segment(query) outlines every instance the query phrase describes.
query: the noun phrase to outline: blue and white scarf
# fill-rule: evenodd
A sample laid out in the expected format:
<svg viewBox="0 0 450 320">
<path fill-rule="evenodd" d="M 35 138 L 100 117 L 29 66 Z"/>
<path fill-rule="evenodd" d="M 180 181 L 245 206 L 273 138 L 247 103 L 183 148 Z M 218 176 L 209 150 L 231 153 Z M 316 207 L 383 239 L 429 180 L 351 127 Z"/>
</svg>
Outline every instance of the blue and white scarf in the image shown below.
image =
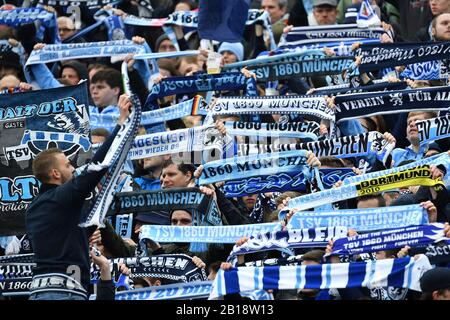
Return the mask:
<svg viewBox="0 0 450 320">
<path fill-rule="evenodd" d="M 41 25 L 41 27 L 37 29 L 37 37 L 42 40 L 44 39 L 44 28 L 49 31 L 50 38 L 52 43 L 60 43 L 60 39 L 57 26 L 56 17 L 56 13 L 49 12 L 42 8 L 16 8 L 18 9 L 6 10 L 0 10 L 0 24 L 9 26 L 14 28 L 18 27 L 22 25 L 29 24 L 39 21 Z"/>
<path fill-rule="evenodd" d="M 418 247 L 445 240 L 447 244 L 450 244 L 450 239 L 445 237 L 444 230 L 444 225 L 440 223 L 433 223 L 435 224 L 405 227 L 364 234 L 338 239 L 334 241 L 333 247 L 331 255 L 350 255 L 401 248 L 405 246 Z"/>
<path fill-rule="evenodd" d="M 198 268 L 194 263 L 191 257 L 185 254 L 162 254 L 149 257 L 117 258 L 110 261 L 110 268 L 114 274 L 120 273 L 119 263 L 121 263 L 128 267 L 131 272 L 129 276 L 131 279 L 136 278 L 149 277 L 162 278 L 178 282 L 186 282 L 205 281 L 207 278 L 204 268 Z M 91 283 L 95 283 L 100 277 L 100 270 L 97 265 L 91 264 Z"/>
<path fill-rule="evenodd" d="M 306 178 L 302 170 L 298 170 L 298 168 L 286 172 L 269 175 L 258 176 L 258 177 L 243 178 L 226 182 L 222 189 L 227 197 L 239 197 L 259 193 L 275 192 L 294 191 L 306 191 L 308 182 L 310 178 Z M 351 168 L 330 168 L 328 169 L 319 169 L 319 177 L 325 189 L 330 189 L 337 181 L 342 180 L 346 177 L 356 175 Z"/>
<path fill-rule="evenodd" d="M 224 65 L 222 69 L 226 71 L 231 70 L 238 70 L 244 67 L 261 66 L 269 63 L 292 62 L 325 58 L 326 54 L 321 50 L 316 49 L 312 50 L 306 50 L 291 52 L 284 53 L 272 55 L 261 55 L 256 58 L 228 64 Z"/>
<path fill-rule="evenodd" d="M 401 172 L 406 170 L 425 165 L 442 165 L 447 164 L 445 168 L 449 168 L 450 156 L 446 153 L 435 155 L 434 156 L 416 161 L 402 166 L 396 167 L 389 169 L 367 173 L 366 174 L 349 177 L 343 180 L 343 185 L 349 185 L 359 183 L 363 181 L 368 180 L 374 179 L 388 175 Z M 447 172 L 450 172 L 448 169 Z"/>
<path fill-rule="evenodd" d="M 332 156 L 338 158 L 343 158 L 367 156 L 375 153 L 378 160 L 383 163 L 386 163 L 388 157 L 395 146 L 395 144 L 386 142 L 381 133 L 374 131 L 373 131 L 353 136 L 345 136 L 337 138 L 308 142 L 304 142 L 293 144 L 279 144 L 278 142 L 275 144 L 262 145 L 250 144 L 248 150 L 248 154 L 253 154 L 299 150 L 308 150 L 314 153 L 316 157 Z"/>
<path fill-rule="evenodd" d="M 386 82 L 382 80 L 375 80 L 374 84 L 355 87 L 350 87 L 350 84 L 337 85 L 318 88 L 314 89 L 314 92 L 310 95 L 331 96 L 336 96 L 338 95 L 349 94 L 367 92 L 385 91 L 402 90 L 406 89 L 408 85 L 407 85 L 406 81 L 394 82 Z"/>
<path fill-rule="evenodd" d="M 105 157 L 101 164 L 88 164 L 86 170 L 100 171 L 104 168 L 109 168 L 102 183 L 101 191 L 97 196 L 86 220 L 79 225 L 85 227 L 93 225 L 104 227 L 103 221 L 109 207 L 113 201 L 113 194 L 119 182 L 121 171 L 134 138 L 136 135 L 140 121 L 141 111 L 141 106 L 138 98 L 131 93 L 127 69 L 127 64 L 125 61 L 122 65 L 122 73 L 125 91 L 130 97 L 133 107 L 127 120 L 121 127 Z"/>
<path fill-rule="evenodd" d="M 26 66 L 30 65 L 60 61 L 84 58 L 103 57 L 110 57 L 125 56 L 128 54 L 132 54 L 145 53 L 145 46 L 134 43 L 130 40 L 119 40 L 117 41 L 108 41 L 100 42 L 82 43 L 51 45 L 46 45 L 42 50 L 33 50 L 30 55 L 26 63 Z"/>
<path fill-rule="evenodd" d="M 256 85 L 255 81 L 252 77 L 247 78 L 241 73 L 203 74 L 205 73 L 192 76 L 164 78 L 157 84 L 152 87 L 152 90 L 147 98 L 145 105 L 145 109 L 153 110 L 158 108 L 156 101 L 156 99 L 176 94 L 181 94 L 202 92 L 209 91 L 229 91 L 245 89 L 249 95 L 256 95 Z"/>
<path fill-rule="evenodd" d="M 400 75 L 401 78 L 404 78 L 416 80 L 434 80 L 447 79 L 449 76 L 447 67 L 443 61 L 437 60 L 435 61 L 430 61 L 420 62 L 413 64 L 407 65 L 404 71 Z"/>
<path fill-rule="evenodd" d="M 307 171 L 306 159 L 307 161 L 306 151 L 293 151 L 261 155 L 257 155 L 212 161 L 205 164 L 198 182 L 202 185 L 223 181 L 233 180 L 242 177 L 242 175 L 249 177 L 263 175 L 268 175 L 288 171 L 302 165 Z"/>
<path fill-rule="evenodd" d="M 391 91 L 371 93 L 361 93 L 341 95 L 336 96 L 335 103 L 336 121 L 339 122 L 344 120 L 355 119 L 362 117 L 417 111 L 427 111 L 446 110 L 449 108 L 448 101 L 450 98 L 450 87 L 438 87 L 415 89 L 396 91 Z"/>
<path fill-rule="evenodd" d="M 206 104 L 202 96 L 197 95 L 196 97 L 168 107 L 151 111 L 143 112 L 141 118 L 141 125 L 149 125 L 180 118 L 191 115 L 197 115 L 201 107 L 204 111 Z M 120 115 L 116 114 L 90 113 L 90 123 L 91 127 L 96 128 L 100 127 L 108 129 L 113 129 Z"/>
<path fill-rule="evenodd" d="M 263 97 L 222 97 L 218 98 L 212 110 L 212 115 L 249 114 L 288 114 L 295 113 L 314 116 L 320 119 L 334 121 L 334 111 L 328 107 L 324 98 L 325 97 L 295 96 L 267 96 Z"/>
<path fill-rule="evenodd" d="M 450 116 L 448 114 L 444 116 L 420 121 L 416 121 L 416 125 L 418 129 L 419 140 L 421 145 L 433 141 L 449 137 L 450 135 Z"/>
<path fill-rule="evenodd" d="M 313 121 L 307 122 L 270 123 L 248 122 L 232 122 L 228 121 L 224 123 L 227 130 L 227 134 L 231 136 L 245 136 L 262 137 L 295 138 L 316 140 L 320 134 L 319 131 L 320 127 L 318 123 Z"/>
<path fill-rule="evenodd" d="M 223 146 L 223 141 L 222 136 L 218 131 L 216 127 L 212 125 L 202 126 L 172 131 L 167 131 L 149 134 L 136 137 L 129 152 L 129 158 L 132 160 L 142 159 L 160 155 L 196 152 L 200 152 L 199 158 L 194 159 L 195 163 L 202 164 L 203 155 L 208 156 L 214 150 L 218 150 L 217 154 L 220 160 Z"/>
<path fill-rule="evenodd" d="M 398 206 L 379 208 L 355 209 L 340 210 L 311 212 L 307 211 L 298 211 L 292 216 L 287 225 L 288 229 L 312 228 L 323 227 L 344 226 L 354 229 L 359 232 L 388 229 L 398 227 L 404 227 L 412 225 L 419 225 L 428 223 L 428 215 L 426 210 L 419 205 L 406 205 L 404 206 Z M 279 219 L 285 219 L 286 211 L 279 212 Z"/>
<path fill-rule="evenodd" d="M 349 67 L 353 62 L 354 58 L 342 56 L 343 57 L 333 57 L 310 60 L 280 62 L 278 63 L 272 63 L 264 65 L 250 67 L 249 70 L 254 72 L 258 81 L 263 82 L 289 79 L 295 77 L 305 77 L 325 75 L 335 75 L 340 74 Z"/>
<path fill-rule="evenodd" d="M 443 186 L 442 178 L 434 179 L 431 178 L 431 172 L 428 165 L 417 166 L 403 171 L 396 171 L 390 174 L 386 174 L 382 171 L 377 174 L 385 174 L 375 178 L 363 180 L 353 184 L 345 184 L 340 187 L 301 196 L 290 200 L 287 209 L 305 210 L 329 203 L 336 202 L 353 198 L 363 195 L 376 193 L 388 190 L 414 185 L 437 186 Z M 349 179 L 358 178 L 356 177 L 350 177 Z"/>
<path fill-rule="evenodd" d="M 283 35 L 280 40 L 279 47 L 281 48 L 286 45 L 306 45 L 319 42 L 334 41 L 338 39 L 341 41 L 346 41 L 362 39 L 379 39 L 385 32 L 382 28 L 378 27 L 372 28 L 360 28 L 355 24 L 343 24 L 341 25 L 335 25 L 299 27 L 295 27 L 290 30 L 289 33 Z"/>
<path fill-rule="evenodd" d="M 358 39 L 349 40 L 345 39 L 343 40 L 335 39 L 320 39 L 320 42 L 316 42 L 307 44 L 300 45 L 293 43 L 288 43 L 279 46 L 275 53 L 277 54 L 281 54 L 289 52 L 301 52 L 307 50 L 317 50 L 325 48 L 328 48 L 334 51 L 337 56 L 345 56 L 353 54 L 352 47 L 355 42 L 362 43 L 372 44 L 376 44 L 380 43 L 380 39 L 363 39 Z"/>
<path fill-rule="evenodd" d="M 417 261 L 413 258 L 391 259 L 351 263 L 324 264 L 320 265 L 250 267 L 232 268 L 226 271 L 220 269 L 215 279 L 209 299 L 215 299 L 230 294 L 253 290 L 262 289 L 266 290 L 275 289 L 281 290 L 286 289 L 301 289 L 305 288 L 314 289 L 347 288 L 390 286 L 421 291 L 419 280 L 424 272 L 432 268 L 426 256 L 421 256 Z"/>
<path fill-rule="evenodd" d="M 249 237 L 253 235 L 280 230 L 282 226 L 278 223 L 262 223 L 260 224 L 234 225 L 220 226 L 170 226 L 146 225 L 142 226 L 140 239 L 152 239 L 153 241 L 175 243 L 179 242 L 183 243 L 192 242 L 217 243 L 234 243 L 244 236 Z"/>
<path fill-rule="evenodd" d="M 431 264 L 435 264 L 434 265 L 443 263 L 447 264 L 450 263 L 450 244 L 447 244 L 445 243 L 429 244 L 425 247 L 416 248 L 412 248 L 408 251 L 408 255 L 413 256 L 417 254 L 425 254 L 428 258 Z"/>
<path fill-rule="evenodd" d="M 177 300 L 181 299 L 185 300 L 198 299 L 203 299 L 209 296 L 212 285 L 212 281 L 203 281 L 201 282 L 193 282 L 181 283 L 166 285 L 143 288 L 125 291 L 117 292 L 115 296 L 115 300 L 139 300 L 137 301 L 146 300 L 150 300 L 154 301 L 161 300 Z M 95 300 L 95 294 L 89 299 L 91 300 Z"/>
<path fill-rule="evenodd" d="M 292 229 L 284 231 L 278 231 L 263 233 L 253 236 L 246 242 L 240 246 L 234 246 L 227 260 L 236 262 L 235 259 L 238 255 L 242 255 L 256 252 L 292 248 L 326 247 L 329 240 L 346 237 L 348 231 L 347 227 L 338 226 L 340 227 L 331 227 L 308 229 Z"/>
<path fill-rule="evenodd" d="M 420 62 L 447 59 L 450 52 L 450 42 L 434 42 L 432 43 L 394 43 L 372 44 L 364 44 L 355 50 L 355 55 L 362 56 L 362 60 L 359 69 L 361 73 L 374 70 L 380 70 L 385 68 L 412 64 Z"/>
</svg>

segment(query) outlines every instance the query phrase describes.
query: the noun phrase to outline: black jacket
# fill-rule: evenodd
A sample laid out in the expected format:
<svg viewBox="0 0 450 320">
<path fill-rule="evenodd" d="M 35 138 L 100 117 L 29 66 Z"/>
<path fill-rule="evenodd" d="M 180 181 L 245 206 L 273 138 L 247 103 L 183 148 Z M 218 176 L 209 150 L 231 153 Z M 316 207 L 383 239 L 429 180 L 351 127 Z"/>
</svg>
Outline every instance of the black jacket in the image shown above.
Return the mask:
<svg viewBox="0 0 450 320">
<path fill-rule="evenodd" d="M 82 213 L 82 209 L 85 199 L 100 181 L 106 171 L 105 169 L 98 172 L 85 172 L 61 185 L 43 184 L 40 189 L 39 194 L 28 207 L 26 215 L 26 226 L 34 251 L 34 261 L 37 265 L 34 271 L 34 275 L 53 273 L 61 273 L 71 275 L 78 270 L 72 266 L 79 266 L 81 284 L 87 291 L 90 280 L 90 272 L 89 245 L 88 240 L 89 234 L 86 228 L 78 227 Z M 113 132 L 106 142 L 100 147 L 91 162 L 101 162 L 104 158 L 114 139 L 119 129 L 117 125 Z"/>
</svg>

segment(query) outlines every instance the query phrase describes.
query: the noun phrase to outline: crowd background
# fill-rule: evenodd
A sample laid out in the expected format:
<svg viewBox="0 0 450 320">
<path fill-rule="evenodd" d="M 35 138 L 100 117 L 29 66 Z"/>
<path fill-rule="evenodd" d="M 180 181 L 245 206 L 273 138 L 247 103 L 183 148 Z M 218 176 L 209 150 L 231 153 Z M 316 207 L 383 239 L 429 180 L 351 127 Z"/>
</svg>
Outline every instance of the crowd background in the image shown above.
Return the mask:
<svg viewBox="0 0 450 320">
<path fill-rule="evenodd" d="M 179 226 L 198 225 L 191 209 L 180 208 L 158 213 L 140 213 L 133 216 L 132 232 L 122 237 L 114 227 L 116 218 L 105 221 L 106 226 L 77 234 L 72 240 L 81 243 L 64 247 L 64 237 L 78 227 L 76 221 L 58 234 L 40 234 L 28 211 L 27 234 L 1 237 L 0 252 L 2 256 L 33 253 L 47 256 L 37 262 L 42 272 L 42 262 L 46 265 L 46 272 L 69 264 L 60 254 L 72 250 L 80 250 L 74 261 L 82 265 L 89 256 L 101 271 L 101 282 L 97 285 L 97 299 L 112 299 L 115 292 L 107 259 L 134 257 L 138 254 L 152 256 L 164 254 L 188 254 L 198 268 L 204 268 L 209 280 L 213 280 L 220 268 L 227 271 L 232 265 L 225 263 L 234 245 L 208 245 L 207 250 L 193 251 L 189 243 L 160 243 L 150 240 L 143 245 L 139 240 L 139 232 L 144 225 L 154 223 L 151 214 L 166 214 L 168 224 Z M 194 77 L 208 72 L 208 59 L 214 51 L 220 54 L 220 66 L 276 54 L 270 47 L 270 36 L 261 22 L 245 26 L 242 42 L 225 42 L 211 41 L 205 46 L 196 30 L 174 25 L 173 32 L 177 40 L 176 45 L 162 27 L 134 26 L 131 32 L 117 32 L 110 36 L 111 30 L 105 24 L 75 39 L 72 43 L 82 43 L 126 39 L 141 45 L 146 43 L 154 53 L 169 53 L 166 57 L 156 59 L 158 70 L 148 60 L 134 60 L 132 56 L 126 57 L 132 91 L 144 107 L 152 87 L 170 77 Z M 41 90 L 78 84 L 83 78 L 88 80 L 90 114 L 126 116 L 124 109 L 131 106 L 123 92 L 120 62 L 111 63 L 111 59 L 94 57 L 48 64 L 35 64 L 25 67 L 24 63 L 32 51 L 40 51 L 53 42 L 47 29 L 42 38 L 34 22 L 14 27 L 0 24 L 0 40 L 6 40 L 13 49 L 0 54 L 0 89 L 5 95 L 20 91 Z M 379 131 L 385 140 L 395 145 L 388 162 L 381 163 L 373 156 L 347 158 L 317 157 L 309 151 L 307 166 L 314 168 L 352 168 L 356 175 L 404 165 L 439 154 L 444 154 L 450 150 L 449 137 L 425 144 L 420 144 L 416 122 L 446 115 L 446 112 L 426 111 L 385 114 L 344 121 L 338 124 L 337 137 L 356 135 L 372 131 Z M 371 0 L 370 4 L 386 32 L 380 36 L 380 43 L 424 43 L 450 40 L 450 0 Z M 362 2 L 358 0 L 251 0 L 249 8 L 268 11 L 276 45 L 295 27 L 310 26 L 333 26 L 356 23 Z M 307 191 L 292 191 L 260 193 L 228 198 L 223 191 L 223 182 L 201 186 L 200 192 L 215 198 L 224 225 L 240 225 L 281 221 L 286 226 L 294 212 L 290 211 L 285 219 L 279 219 L 279 212 L 288 207 L 289 200 L 312 192 L 316 185 L 308 183 Z M 275 299 L 346 299 L 401 300 L 428 299 L 450 299 L 450 278 L 447 260 L 423 279 L 422 292 L 402 288 L 384 287 L 341 289 L 270 290 Z M 402 75 L 403 66 L 390 69 L 358 74 L 321 75 L 258 83 L 256 92 L 261 96 L 306 95 L 321 87 L 350 83 L 351 87 L 373 85 L 378 78 L 391 82 L 406 80 L 409 89 L 448 86 L 448 78 L 412 78 Z M 203 168 L 199 163 L 180 162 L 175 155 L 165 154 L 127 162 L 122 172 L 132 177 L 132 191 L 196 187 Z M 333 208 L 349 209 L 382 208 L 400 205 L 419 204 L 427 211 L 429 223 L 442 223 L 449 238 L 450 198 L 446 188 L 437 191 L 429 186 L 408 186 L 343 201 Z M 67 10 L 69 6 L 48 3 L 42 4 L 7 0 L 0 10 L 10 10 L 17 8 L 41 7 L 57 16 L 57 30 L 62 43 L 96 22 L 93 11 L 81 5 L 72 16 Z M 124 0 L 103 9 L 122 20 L 129 15 L 145 18 L 166 18 L 174 12 L 199 10 L 199 1 L 149 0 L 152 10 L 145 9 L 135 1 Z M 317 122 L 322 138 L 330 137 L 330 123 L 299 115 L 263 114 L 259 120 L 264 123 Z M 333 241 L 325 248 L 294 249 L 295 255 L 301 255 L 298 265 L 316 265 L 333 262 L 327 256 L 333 249 Z M 165 129 L 169 131 L 200 126 L 203 119 L 199 114 L 165 121 Z M 408 257 L 409 246 L 376 252 L 365 257 L 352 257 L 351 261 Z M 90 136 L 92 144 L 105 143 L 113 139 L 117 132 L 110 128 L 91 126 Z M 170 284 L 174 282 L 163 278 L 146 276 L 131 280 L 131 287 L 135 289 Z M 164 108 L 192 99 L 197 93 L 177 94 L 157 99 L 158 108 Z M 228 134 L 223 121 L 248 121 L 248 115 L 216 116 L 215 123 L 221 137 Z M 245 255 L 245 262 L 271 258 L 281 258 L 279 250 Z M 63 185 L 72 177 L 47 179 L 45 169 L 43 175 L 37 177 L 43 183 Z M 443 179 L 447 174 L 445 166 L 431 165 L 432 179 Z M 201 49 L 197 56 L 169 57 L 171 52 Z M 47 214 L 65 210 L 55 206 L 40 212 L 42 221 L 52 224 Z M 244 91 L 215 92 L 215 97 L 244 96 Z M 115 275 L 131 273 L 124 264 Z M 236 142 L 249 143 L 249 138 L 237 135 Z M 249 239 L 244 236 L 235 244 L 242 247 Z M 151 132 L 142 126 L 137 135 L 144 135 Z M 248 78 L 255 76 L 245 68 L 242 72 Z M 94 189 L 100 176 L 85 189 Z M 24 297 L 7 296 L 3 299 L 20 299 Z M 289 137 L 287 143 L 299 141 Z M 333 109 L 333 100 L 329 100 L 329 106 Z M 238 295 L 229 298 L 245 299 Z M 67 192 L 60 201 L 66 201 Z M 328 56 L 335 55 L 324 49 Z M 71 166 L 68 176 L 75 170 Z M 198 93 L 206 98 L 208 93 Z M 88 293 L 94 293 L 91 285 Z"/>
</svg>

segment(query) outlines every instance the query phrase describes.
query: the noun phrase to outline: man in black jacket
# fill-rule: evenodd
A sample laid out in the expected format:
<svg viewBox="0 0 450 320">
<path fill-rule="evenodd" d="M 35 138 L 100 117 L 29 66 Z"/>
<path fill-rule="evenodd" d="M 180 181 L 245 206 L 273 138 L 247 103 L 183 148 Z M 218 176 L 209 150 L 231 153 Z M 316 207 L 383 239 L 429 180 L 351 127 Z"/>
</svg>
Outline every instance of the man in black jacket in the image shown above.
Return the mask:
<svg viewBox="0 0 450 320">
<path fill-rule="evenodd" d="M 42 183 L 39 194 L 30 205 L 27 211 L 26 218 L 27 233 L 31 240 L 34 251 L 34 257 L 36 265 L 32 282 L 30 300 L 83 300 L 87 298 L 90 279 L 89 267 L 90 268 L 88 232 L 85 228 L 79 227 L 84 201 L 99 182 L 106 172 L 107 168 L 97 171 L 84 170 L 79 176 L 73 178 L 74 168 L 64 154 L 60 150 L 53 148 L 39 153 L 33 162 L 33 173 Z M 120 111 L 118 124 L 108 139 L 100 148 L 92 159 L 92 163 L 98 163 L 102 162 L 121 126 L 129 116 L 130 100 L 127 95 L 121 95 L 118 104 Z"/>
</svg>

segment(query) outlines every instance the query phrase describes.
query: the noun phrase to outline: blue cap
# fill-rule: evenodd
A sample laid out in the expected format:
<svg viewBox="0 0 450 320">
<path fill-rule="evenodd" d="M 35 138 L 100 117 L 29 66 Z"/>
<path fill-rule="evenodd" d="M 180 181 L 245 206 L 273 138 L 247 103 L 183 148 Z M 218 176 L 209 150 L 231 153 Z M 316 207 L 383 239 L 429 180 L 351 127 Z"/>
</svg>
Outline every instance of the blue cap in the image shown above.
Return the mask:
<svg viewBox="0 0 450 320">
<path fill-rule="evenodd" d="M 235 54 L 237 58 L 237 61 L 243 61 L 244 51 L 243 45 L 239 42 L 231 43 L 227 42 L 223 42 L 220 46 L 218 52 L 221 53 L 224 51 L 229 51 Z"/>
</svg>

